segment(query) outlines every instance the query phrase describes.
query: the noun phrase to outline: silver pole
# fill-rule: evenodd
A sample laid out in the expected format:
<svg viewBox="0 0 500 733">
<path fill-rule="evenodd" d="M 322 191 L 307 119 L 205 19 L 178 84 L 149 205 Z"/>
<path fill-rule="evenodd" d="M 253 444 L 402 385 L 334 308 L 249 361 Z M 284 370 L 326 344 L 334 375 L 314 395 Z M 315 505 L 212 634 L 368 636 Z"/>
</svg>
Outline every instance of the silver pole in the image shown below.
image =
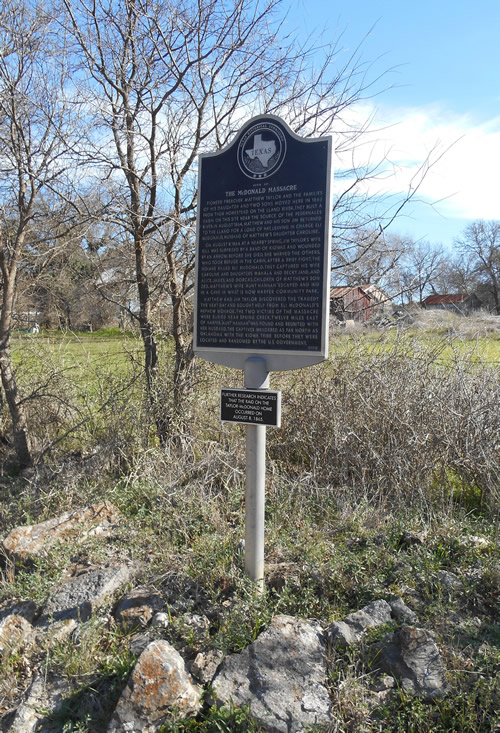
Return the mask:
<svg viewBox="0 0 500 733">
<path fill-rule="evenodd" d="M 256 583 L 258 592 L 264 592 L 264 548 L 265 472 L 266 427 L 262 425 L 246 425 L 246 496 L 245 519 L 245 571 L 249 578 Z M 269 389 L 269 376 L 265 359 L 260 357 L 251 357 L 245 361 L 245 389 Z"/>
</svg>

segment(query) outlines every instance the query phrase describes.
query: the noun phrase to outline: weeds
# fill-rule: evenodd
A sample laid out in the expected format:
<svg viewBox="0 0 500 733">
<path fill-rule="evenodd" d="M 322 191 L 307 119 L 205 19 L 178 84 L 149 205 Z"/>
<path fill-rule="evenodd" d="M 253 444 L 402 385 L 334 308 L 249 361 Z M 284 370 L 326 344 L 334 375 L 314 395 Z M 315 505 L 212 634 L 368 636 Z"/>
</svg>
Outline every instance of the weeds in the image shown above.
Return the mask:
<svg viewBox="0 0 500 733">
<path fill-rule="evenodd" d="M 78 634 L 74 633 L 64 640 L 53 642 L 49 640 L 49 647 L 46 661 L 46 665 L 66 677 L 77 681 L 80 685 L 89 678 L 93 680 L 106 677 L 117 677 L 125 681 L 135 662 L 135 657 L 130 653 L 126 638 L 117 631 L 109 626 L 109 620 L 94 616 L 78 628 Z"/>
<path fill-rule="evenodd" d="M 226 706 L 220 708 L 212 707 L 199 718 L 195 720 L 168 723 L 160 728 L 159 733 L 189 733 L 189 731 L 200 731 L 200 733 L 234 733 L 236 730 L 239 733 L 259 733 L 263 730 L 252 719 L 248 709 L 244 708 L 237 708 Z"/>
</svg>

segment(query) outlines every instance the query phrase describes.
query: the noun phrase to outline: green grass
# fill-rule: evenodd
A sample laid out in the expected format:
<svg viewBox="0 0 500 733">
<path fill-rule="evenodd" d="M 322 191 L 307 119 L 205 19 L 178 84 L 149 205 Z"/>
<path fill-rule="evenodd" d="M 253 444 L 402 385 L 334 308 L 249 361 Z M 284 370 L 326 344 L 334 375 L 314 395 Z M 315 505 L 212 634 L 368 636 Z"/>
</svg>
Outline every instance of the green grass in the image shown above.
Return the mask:
<svg viewBox="0 0 500 733">
<path fill-rule="evenodd" d="M 63 368 L 76 368 L 76 377 L 81 378 L 84 374 L 84 370 L 89 368 L 93 371 L 112 366 L 124 373 L 128 370 L 131 358 L 142 362 L 142 343 L 139 337 L 132 334 L 123 332 L 110 334 L 103 331 L 88 333 L 56 332 L 46 333 L 42 332 L 36 336 L 23 337 L 14 339 L 13 344 L 13 356 L 18 364 L 40 359 L 45 355 L 50 356 L 58 361 Z M 108 329 L 105 331 L 115 331 L 115 329 Z"/>
<path fill-rule="evenodd" d="M 188 733 L 191 731 L 200 731 L 200 733 L 248 733 L 259 733 L 264 730 L 252 720 L 249 711 L 245 708 L 237 708 L 230 706 L 224 706 L 220 708 L 213 706 L 195 720 L 189 720 L 177 722 L 174 721 L 160 727 L 159 733 Z"/>
<path fill-rule="evenodd" d="M 409 357 L 423 354 L 434 359 L 437 363 L 450 364 L 457 358 L 493 365 L 500 365 L 500 330 L 482 336 L 479 326 L 463 332 L 448 328 L 434 328 L 379 331 L 375 329 L 365 329 L 352 332 L 334 332 L 330 340 L 331 358 L 352 356 L 358 345 L 362 345 L 366 354 L 379 355 L 398 348 L 401 353 Z M 67 361 L 80 362 L 89 359 L 97 365 L 107 357 L 123 368 L 132 356 L 142 362 L 142 343 L 138 332 L 124 331 L 116 327 L 103 329 L 92 332 L 42 331 L 37 336 L 29 336 L 20 331 L 14 334 L 14 354 L 18 360 L 33 351 L 30 345 L 46 344 L 55 355 L 64 354 Z M 168 337 L 165 342 L 169 351 L 172 347 L 171 341 Z"/>
<path fill-rule="evenodd" d="M 394 330 L 380 332 L 375 330 L 334 333 L 330 341 L 330 358 L 349 358 L 360 344 L 367 355 L 379 356 L 390 353 L 395 350 L 409 358 L 419 358 L 447 366 L 452 365 L 457 361 L 494 367 L 500 365 L 500 333 L 493 333 L 488 336 L 482 336 L 471 334 L 450 333 L 446 330 L 440 334 L 432 330 L 408 330 L 401 332 Z"/>
</svg>

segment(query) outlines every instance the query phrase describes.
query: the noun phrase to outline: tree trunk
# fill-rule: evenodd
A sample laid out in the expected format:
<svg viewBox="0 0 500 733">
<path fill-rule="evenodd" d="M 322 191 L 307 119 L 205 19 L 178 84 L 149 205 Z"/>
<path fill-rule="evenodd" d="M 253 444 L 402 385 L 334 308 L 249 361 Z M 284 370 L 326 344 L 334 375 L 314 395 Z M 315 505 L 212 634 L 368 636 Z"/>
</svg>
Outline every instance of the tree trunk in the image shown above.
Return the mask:
<svg viewBox="0 0 500 733">
<path fill-rule="evenodd" d="M 13 430 L 13 444 L 18 462 L 21 468 L 25 468 L 33 464 L 33 460 L 31 446 L 25 414 L 20 401 L 18 388 L 14 372 L 12 368 L 12 364 L 9 339 L 6 344 L 2 339 L 2 346 L 0 349 L 0 366 L 2 383 L 12 422 Z"/>
<path fill-rule="evenodd" d="M 135 248 L 136 272 L 139 300 L 139 324 L 144 347 L 146 387 L 147 395 L 153 413 L 158 440 L 162 446 L 166 443 L 168 436 L 168 428 L 169 422 L 163 407 L 159 402 L 159 391 L 157 383 L 157 374 L 158 352 L 154 330 L 150 317 L 151 304 L 149 286 L 146 271 L 146 263 L 144 242 L 140 234 L 136 234 L 134 244 Z"/>
<path fill-rule="evenodd" d="M 185 325 L 182 312 L 183 300 L 182 295 L 177 294 L 172 297 L 173 309 L 173 331 L 176 353 L 174 375 L 174 411 L 177 416 L 181 416 L 182 412 L 182 406 L 185 396 L 191 387 L 191 374 L 194 355 L 191 335 L 187 341 L 184 333 Z"/>
<path fill-rule="evenodd" d="M 13 443 L 17 459 L 21 468 L 27 467 L 33 464 L 32 450 L 25 413 L 20 397 L 17 383 L 12 365 L 11 348 L 11 333 L 12 315 L 15 292 L 15 284 L 17 273 L 17 262 L 14 254 L 8 267 L 2 252 L 0 258 L 3 280 L 2 303 L 2 312 L 0 320 L 0 370 L 2 383 L 11 418 L 13 431 Z"/>
</svg>

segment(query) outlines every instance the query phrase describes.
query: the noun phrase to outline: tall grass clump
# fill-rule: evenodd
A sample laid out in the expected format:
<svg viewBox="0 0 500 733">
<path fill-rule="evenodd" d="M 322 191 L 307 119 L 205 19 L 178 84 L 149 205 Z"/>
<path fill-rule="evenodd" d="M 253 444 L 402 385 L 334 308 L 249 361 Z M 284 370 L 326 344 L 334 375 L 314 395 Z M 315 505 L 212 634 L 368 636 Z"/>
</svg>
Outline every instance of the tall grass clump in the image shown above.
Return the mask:
<svg viewBox="0 0 500 733">
<path fill-rule="evenodd" d="M 413 334 L 381 339 L 368 346 L 363 338 L 340 339 L 328 363 L 280 377 L 283 394 L 282 429 L 271 434 L 270 454 L 282 473 L 295 477 L 308 472 L 317 485 L 333 486 L 374 503 L 396 501 L 400 504 L 419 501 L 425 504 L 463 502 L 474 508 L 496 508 L 499 494 L 499 445 L 500 425 L 498 369 L 478 362 L 474 354 L 455 347 L 448 337 L 429 340 Z"/>
</svg>

